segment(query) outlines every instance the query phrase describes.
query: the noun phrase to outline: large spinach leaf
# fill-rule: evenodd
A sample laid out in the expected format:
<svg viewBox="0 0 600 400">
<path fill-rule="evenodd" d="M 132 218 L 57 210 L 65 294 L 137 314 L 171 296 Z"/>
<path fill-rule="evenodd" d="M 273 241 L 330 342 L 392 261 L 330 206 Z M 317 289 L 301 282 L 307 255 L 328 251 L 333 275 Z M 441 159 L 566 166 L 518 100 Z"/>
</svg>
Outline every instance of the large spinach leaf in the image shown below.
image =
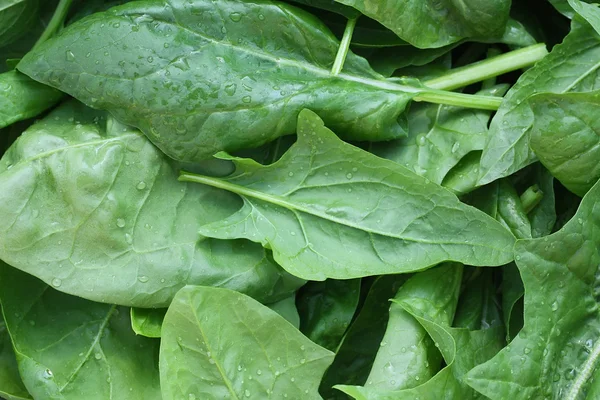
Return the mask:
<svg viewBox="0 0 600 400">
<path fill-rule="evenodd" d="M 562 44 L 555 46 L 550 54 L 522 75 L 504 99 L 503 103 L 491 122 L 490 133 L 482 157 L 479 184 L 482 185 L 511 174 L 534 162 L 536 158 L 530 147 L 530 133 L 534 118 L 527 101 L 534 93 L 545 92 L 563 93 L 568 92 L 584 92 L 596 89 L 600 81 L 600 36 L 590 25 L 579 19 L 574 19 L 571 31 Z"/>
<path fill-rule="evenodd" d="M 94 111 L 74 101 L 64 105 L 27 130 L 0 160 L 0 258 L 20 269 L 38 277 L 59 290 L 97 301 L 144 307 L 165 307 L 182 286 L 193 283 L 226 287 L 248 293 L 263 301 L 275 301 L 287 296 L 303 283 L 283 272 L 260 246 L 244 240 L 233 241 L 207 240 L 197 233 L 204 224 L 227 217 L 238 209 L 241 203 L 235 196 L 223 191 L 177 181 L 177 172 L 182 167 L 162 154 L 138 131 L 118 123 L 103 112 Z"/>
<path fill-rule="evenodd" d="M 421 89 L 413 88 L 411 93 L 397 90 L 399 86 L 382 80 L 361 57 L 348 54 L 345 64 L 345 72 L 334 77 L 329 73 L 340 44 L 324 24 L 308 13 L 285 4 L 262 0 L 250 3 L 231 0 L 210 1 L 206 0 L 172 0 L 165 5 L 158 0 L 129 3 L 102 13 L 94 14 L 70 26 L 59 35 L 28 54 L 19 65 L 19 69 L 35 79 L 63 90 L 93 107 L 107 109 L 121 121 L 138 127 L 162 150 L 175 159 L 190 161 L 208 158 L 220 150 L 230 151 L 256 146 L 293 131 L 298 113 L 304 106 L 314 109 L 333 127 L 350 139 L 384 140 L 401 137 L 405 132 L 398 119 L 408 100 Z"/>
<path fill-rule="evenodd" d="M 0 0 L 0 47 L 8 45 L 30 30 L 37 20 L 40 7 L 39 0 Z"/>
<path fill-rule="evenodd" d="M 101 400 L 110 399 L 145 400 L 160 399 L 160 390 L 158 382 L 159 372 L 156 363 L 158 355 L 158 341 L 135 335 L 130 326 L 129 310 L 112 305 L 96 303 L 59 292 L 33 277 L 3 264 L 0 267 L 0 299 L 7 328 L 14 346 L 20 374 L 26 387 L 35 399 L 96 399 Z"/>
<path fill-rule="evenodd" d="M 494 220 L 480 211 L 463 204 L 451 193 L 397 164 L 380 158 L 343 142 L 334 135 L 313 112 L 303 109 L 298 120 L 298 142 L 277 162 L 265 167 L 251 160 L 231 157 L 237 167 L 235 173 L 226 178 L 216 178 L 184 172 L 180 179 L 225 189 L 242 196 L 245 205 L 232 216 L 202 227 L 200 232 L 206 236 L 225 239 L 244 238 L 258 242 L 273 250 L 275 260 L 292 274 L 305 279 L 320 280 L 327 278 L 347 279 L 378 274 L 389 274 L 422 270 L 447 260 L 482 266 L 498 266 L 510 261 L 514 237 Z"/>
<path fill-rule="evenodd" d="M 538 94 L 529 100 L 535 118 L 531 136 L 531 148 L 540 160 L 563 185 L 577 195 L 582 196 L 593 186 L 600 176 L 600 167 L 597 162 L 600 155 L 600 122 L 597 117 L 600 107 L 600 91 L 585 93 L 549 94 Z"/>
<path fill-rule="evenodd" d="M 226 289 L 188 286 L 177 294 L 168 310 L 163 324 L 160 357 L 161 387 L 164 400 L 219 398 L 240 399 L 250 397 L 264 399 L 319 399 L 317 389 L 322 375 L 333 359 L 333 353 L 314 344 L 278 314 L 247 296 Z"/>
<path fill-rule="evenodd" d="M 517 241 L 515 248 L 516 261 L 525 285 L 525 326 L 516 338 L 493 359 L 469 372 L 468 383 L 474 388 L 492 399 L 524 398 L 579 399 L 595 399 L 598 393 L 597 364 L 600 357 L 600 320 L 598 316 L 599 271 L 600 259 L 600 216 L 599 212 L 600 184 L 596 184 L 585 196 L 577 213 L 558 233 L 542 238 Z"/>
<path fill-rule="evenodd" d="M 505 0 L 472 0 L 468 1 L 410 0 L 335 0 L 340 3 L 352 6 L 395 32 L 398 36 L 417 47 L 424 48 L 441 47 L 458 41 L 464 38 L 482 36 L 492 37 L 501 35 L 508 19 L 511 1 Z"/>
</svg>

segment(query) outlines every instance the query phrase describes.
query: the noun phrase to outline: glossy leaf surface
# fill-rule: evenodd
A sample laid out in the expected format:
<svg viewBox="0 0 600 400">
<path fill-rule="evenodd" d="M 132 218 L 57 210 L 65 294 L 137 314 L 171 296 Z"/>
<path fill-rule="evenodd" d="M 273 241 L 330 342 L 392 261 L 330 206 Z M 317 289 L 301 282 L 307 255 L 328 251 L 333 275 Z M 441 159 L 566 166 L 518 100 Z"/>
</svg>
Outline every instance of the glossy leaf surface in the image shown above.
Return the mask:
<svg viewBox="0 0 600 400">
<path fill-rule="evenodd" d="M 277 162 L 268 166 L 262 166 L 251 160 L 233 158 L 237 172 L 224 179 L 183 173 L 182 179 L 222 188 L 240 194 L 244 201 L 243 207 L 232 216 L 202 227 L 201 234 L 223 239 L 244 238 L 259 242 L 273 250 L 275 260 L 290 273 L 303 279 L 320 280 L 327 278 L 347 279 L 373 275 L 418 271 L 448 260 L 483 266 L 497 266 L 511 261 L 514 238 L 508 231 L 482 212 L 459 202 L 455 196 L 431 182 L 392 162 L 384 160 L 339 140 L 312 111 L 304 110 L 298 119 L 298 142 Z"/>
<path fill-rule="evenodd" d="M 521 398 L 584 399 L 594 399 L 598 384 L 596 367 L 600 356 L 600 325 L 598 317 L 598 283 L 600 259 L 600 217 L 598 207 L 600 195 L 600 185 L 596 184 L 586 195 L 576 215 L 560 231 L 543 238 L 518 241 L 515 247 L 516 261 L 525 285 L 525 326 L 515 339 L 493 359 L 469 372 L 468 383 L 474 388 L 492 399 Z"/>
<path fill-rule="evenodd" d="M 250 242 L 206 240 L 197 233 L 203 224 L 228 216 L 240 207 L 239 199 L 226 192 L 177 181 L 177 172 L 181 167 L 162 154 L 138 131 L 120 124 L 102 112 L 92 110 L 76 102 L 69 102 L 27 130 L 0 160 L 0 257 L 15 267 L 38 277 L 59 290 L 97 301 L 144 307 L 165 307 L 180 287 L 190 283 L 223 286 L 249 293 L 264 301 L 275 301 L 287 296 L 303 283 L 284 273 L 261 247 Z"/>
<path fill-rule="evenodd" d="M 89 17 L 75 23 L 25 57 L 18 68 L 35 79 L 60 89 L 93 107 L 109 110 L 119 120 L 139 128 L 166 154 L 178 160 L 196 161 L 208 158 L 221 150 L 231 151 L 257 146 L 294 131 L 298 114 L 302 108 L 308 107 L 316 111 L 332 126 L 348 139 L 385 140 L 404 136 L 404 129 L 397 121 L 407 102 L 414 94 L 389 89 L 394 86 L 373 71 L 365 60 L 352 54 L 346 58 L 344 73 L 332 78 L 330 73 L 339 43 L 326 26 L 313 16 L 290 5 L 264 0 L 250 3 L 231 0 L 210 1 L 206 0 L 172 0 L 165 5 L 159 0 L 129 3 Z"/>
<path fill-rule="evenodd" d="M 265 399 L 297 398 L 308 399 L 320 399 L 317 390 L 321 377 L 333 359 L 333 353 L 314 344 L 282 317 L 275 312 L 246 296 L 226 289 L 187 286 L 177 294 L 168 310 L 163 325 L 160 355 L 161 387 L 164 400 L 233 398 L 238 399 L 249 397 Z"/>
<path fill-rule="evenodd" d="M 13 341 L 20 373 L 27 388 L 35 399 L 97 399 L 160 400 L 159 373 L 156 363 L 158 352 L 158 341 L 135 335 L 130 326 L 129 309 L 97 303 L 60 293 L 33 277 L 3 264 L 0 273 L 0 299 L 8 330 Z"/>
</svg>

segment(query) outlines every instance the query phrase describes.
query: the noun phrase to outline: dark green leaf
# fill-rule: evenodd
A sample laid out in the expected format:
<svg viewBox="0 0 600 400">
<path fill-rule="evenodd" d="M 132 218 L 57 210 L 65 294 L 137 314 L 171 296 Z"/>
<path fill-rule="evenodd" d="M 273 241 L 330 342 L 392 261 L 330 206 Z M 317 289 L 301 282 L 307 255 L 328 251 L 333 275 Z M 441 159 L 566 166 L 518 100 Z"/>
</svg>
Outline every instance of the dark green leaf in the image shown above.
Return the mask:
<svg viewBox="0 0 600 400">
<path fill-rule="evenodd" d="M 552 94 L 548 93 L 535 95 L 529 100 L 535 119 L 531 134 L 531 148 L 542 163 L 563 185 L 577 195 L 582 196 L 593 186 L 600 177 L 600 167 L 598 163 L 600 155 L 600 122 L 596 116 L 600 110 L 600 91 L 585 93 Z"/>
<path fill-rule="evenodd" d="M 16 71 L 11 71 L 0 74 L 0 128 L 8 126 L 15 122 L 34 117 L 57 103 L 63 97 L 62 93 L 48 86 L 39 83 Z"/>
<path fill-rule="evenodd" d="M 197 232 L 202 225 L 226 217 L 238 209 L 241 202 L 235 196 L 223 191 L 177 181 L 177 171 L 182 167 L 156 149 L 140 132 L 73 101 L 59 108 L 26 131 L 0 160 L 0 257 L 12 265 L 41 279 L 59 290 L 97 301 L 144 307 L 165 307 L 180 288 L 189 283 L 223 286 L 251 294 L 262 301 L 275 301 L 288 296 L 304 283 L 283 272 L 260 246 L 243 240 L 233 241 L 207 240 Z"/>
<path fill-rule="evenodd" d="M 285 4 L 262 0 L 251 3 L 229 0 L 215 2 L 207 0 L 173 0 L 164 5 L 162 0 L 149 0 L 129 3 L 102 13 L 95 14 L 76 23 L 26 56 L 18 68 L 35 79 L 63 90 L 91 106 L 108 110 L 121 121 L 140 128 L 156 145 L 173 158 L 186 161 L 206 159 L 221 150 L 231 151 L 257 146 L 294 131 L 298 114 L 305 106 L 314 110 L 348 139 L 385 140 L 401 137 L 406 133 L 397 120 L 406 104 L 418 90 L 402 87 L 382 80 L 362 58 L 348 53 L 343 73 L 334 77 L 329 73 L 340 43 L 322 22 L 306 12 Z"/>
<path fill-rule="evenodd" d="M 454 195 L 403 167 L 342 142 L 327 128 L 315 113 L 303 109 L 298 120 L 298 142 L 276 163 L 265 167 L 249 159 L 232 158 L 237 171 L 226 179 L 183 173 L 181 179 L 222 188 L 242 196 L 245 204 L 238 212 L 224 219 L 201 227 L 201 233 L 209 237 L 225 239 L 244 238 L 258 242 L 273 250 L 275 260 L 293 275 L 310 280 L 323 280 L 327 278 L 347 279 L 380 274 L 389 274 L 422 270 L 444 261 L 456 261 L 481 266 L 497 266 L 512 261 L 513 236 L 495 221 L 480 211 L 459 202 Z"/>
<path fill-rule="evenodd" d="M 158 360 L 158 341 L 135 335 L 132 330 L 128 309 L 93 302 L 64 294 L 55 290 L 33 277 L 3 264 L 0 268 L 0 299 L 8 330 L 13 342 L 20 373 L 26 387 L 35 399 L 78 399 L 103 400 L 110 399 L 145 400 L 160 399 Z"/>
<path fill-rule="evenodd" d="M 600 354 L 600 320 L 598 316 L 599 271 L 600 259 L 600 225 L 598 211 L 598 204 L 600 197 L 600 184 L 596 184 L 585 196 L 577 213 L 558 233 L 542 238 L 518 241 L 515 247 L 516 261 L 525 285 L 525 326 L 515 339 L 493 359 L 469 372 L 468 383 L 474 388 L 492 399 L 528 398 L 575 399 L 593 399 L 593 393 L 597 393 L 597 365 Z"/>
<path fill-rule="evenodd" d="M 189 286 L 181 290 L 174 299 L 166 315 L 163 325 L 160 355 L 161 386 L 164 400 L 219 398 L 243 399 L 249 397 L 263 399 L 319 399 L 317 389 L 322 375 L 333 359 L 333 353 L 314 344 L 278 314 L 245 295 L 225 289 Z"/>
<path fill-rule="evenodd" d="M 364 14 L 376 20 L 393 31 L 401 38 L 419 48 L 429 48 L 445 46 L 465 38 L 483 36 L 499 36 L 504 30 L 509 15 L 510 1 L 504 0 L 475 0 L 467 2 L 440 1 L 434 0 L 336 0 L 337 2 L 354 7 Z"/>
<path fill-rule="evenodd" d="M 300 315 L 300 330 L 314 342 L 332 351 L 336 351 L 343 337 L 355 314 L 358 304 L 360 293 L 361 283 L 359 279 L 341 281 L 332 279 L 321 282 L 310 282 L 301 289 L 297 298 L 297 304 Z"/>
<path fill-rule="evenodd" d="M 0 0 L 0 48 L 13 42 L 26 33 L 34 26 L 38 17 L 39 9 L 39 0 Z"/>
<path fill-rule="evenodd" d="M 11 340 L 5 325 L 3 318 L 0 318 L 0 397 L 7 400 L 20 400 L 31 399 L 31 398 L 20 377 L 14 351 Z"/>
</svg>

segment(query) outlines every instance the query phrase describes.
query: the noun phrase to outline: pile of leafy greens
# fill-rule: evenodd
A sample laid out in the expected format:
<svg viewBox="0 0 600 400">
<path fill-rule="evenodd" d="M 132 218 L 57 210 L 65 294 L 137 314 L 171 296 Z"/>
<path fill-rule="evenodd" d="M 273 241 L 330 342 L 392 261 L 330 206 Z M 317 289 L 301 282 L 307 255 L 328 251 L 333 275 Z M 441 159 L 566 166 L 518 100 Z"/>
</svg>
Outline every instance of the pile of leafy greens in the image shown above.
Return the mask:
<svg viewBox="0 0 600 400">
<path fill-rule="evenodd" d="M 600 399 L 600 223 L 600 8 L 588 0 L 468 0 L 0 0 L 0 399 L 122 400 L 283 399 L 453 400 L 458 399 Z"/>
</svg>

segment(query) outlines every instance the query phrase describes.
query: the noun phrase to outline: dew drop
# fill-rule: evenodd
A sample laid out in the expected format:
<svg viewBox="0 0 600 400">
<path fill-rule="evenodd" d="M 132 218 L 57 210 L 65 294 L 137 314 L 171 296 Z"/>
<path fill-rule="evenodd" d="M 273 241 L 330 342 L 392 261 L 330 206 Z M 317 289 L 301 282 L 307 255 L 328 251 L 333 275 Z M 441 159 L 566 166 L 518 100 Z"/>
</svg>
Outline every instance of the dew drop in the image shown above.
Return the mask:
<svg viewBox="0 0 600 400">
<path fill-rule="evenodd" d="M 150 57 L 147 57 L 147 61 L 150 63 L 151 63 L 155 60 L 154 59 L 152 56 L 148 56 Z"/>
<path fill-rule="evenodd" d="M 234 22 L 239 22 L 241 20 L 242 16 L 242 14 L 238 12 L 234 12 L 229 15 L 230 19 Z"/>
<path fill-rule="evenodd" d="M 552 312 L 553 311 L 557 311 L 558 309 L 558 305 L 557 301 L 554 301 L 551 305 Z"/>
<path fill-rule="evenodd" d="M 116 225 L 120 228 L 124 228 L 126 224 L 124 219 L 120 218 L 118 218 L 116 222 Z"/>
<path fill-rule="evenodd" d="M 249 390 L 246 389 L 244 392 L 244 393 L 246 397 L 250 397 L 251 394 Z"/>
<path fill-rule="evenodd" d="M 100 360 L 102 357 L 101 353 L 97 352 L 94 356 L 96 360 Z"/>
<path fill-rule="evenodd" d="M 290 172 L 289 171 L 288 176 L 293 177 L 294 176 L 294 172 Z"/>
<path fill-rule="evenodd" d="M 353 174 L 351 173 L 347 173 L 346 176 L 347 179 L 351 179 L 353 178 Z"/>
<path fill-rule="evenodd" d="M 209 363 L 211 364 L 215 364 L 215 360 L 211 358 L 209 358 Z"/>
<path fill-rule="evenodd" d="M 69 50 L 67 50 L 66 53 L 66 60 L 71 62 L 76 60 L 74 59 L 76 58 L 73 52 Z"/>
<path fill-rule="evenodd" d="M 305 350 L 305 346 L 303 345 L 301 345 L 300 348 L 301 351 L 304 351 Z"/>
<path fill-rule="evenodd" d="M 45 369 L 45 371 L 43 373 L 43 378 L 46 379 L 51 379 L 53 376 L 53 372 L 49 369 Z"/>
<path fill-rule="evenodd" d="M 458 151 L 460 147 L 460 143 L 459 142 L 455 142 L 452 147 L 451 150 L 451 151 L 453 154 L 457 152 Z"/>
<path fill-rule="evenodd" d="M 300 360 L 301 365 L 302 364 L 305 364 L 306 360 L 306 358 L 305 360 L 304 358 Z"/>
<path fill-rule="evenodd" d="M 531 349 L 527 347 L 524 348 L 524 353 L 527 354 L 529 354 L 531 351 Z"/>
<path fill-rule="evenodd" d="M 245 96 L 243 97 L 242 98 L 242 102 L 246 103 L 250 103 L 252 100 L 251 96 Z"/>
<path fill-rule="evenodd" d="M 144 283 L 148 282 L 149 281 L 149 277 L 144 275 L 139 277 L 138 278 L 139 282 Z"/>
<path fill-rule="evenodd" d="M 262 375 L 262 370 L 258 369 L 260 370 L 257 370 L 257 375 Z"/>
<path fill-rule="evenodd" d="M 139 182 L 137 186 L 135 187 L 139 190 L 144 190 L 146 187 L 146 183 L 144 181 L 140 181 L 142 182 Z"/>
<path fill-rule="evenodd" d="M 196 398 L 195 394 L 191 393 L 188 396 L 188 400 L 196 400 Z"/>
<path fill-rule="evenodd" d="M 54 278 L 51 283 L 52 283 L 52 286 L 56 287 L 60 287 L 62 283 L 62 280 L 58 278 Z"/>
<path fill-rule="evenodd" d="M 227 95 L 232 96 L 236 93 L 237 87 L 238 86 L 234 83 L 232 83 L 227 85 L 226 85 L 224 90 Z"/>
<path fill-rule="evenodd" d="M 426 142 L 426 136 L 422 134 L 420 135 L 418 135 L 416 139 L 416 142 L 418 146 L 425 146 Z"/>
</svg>

